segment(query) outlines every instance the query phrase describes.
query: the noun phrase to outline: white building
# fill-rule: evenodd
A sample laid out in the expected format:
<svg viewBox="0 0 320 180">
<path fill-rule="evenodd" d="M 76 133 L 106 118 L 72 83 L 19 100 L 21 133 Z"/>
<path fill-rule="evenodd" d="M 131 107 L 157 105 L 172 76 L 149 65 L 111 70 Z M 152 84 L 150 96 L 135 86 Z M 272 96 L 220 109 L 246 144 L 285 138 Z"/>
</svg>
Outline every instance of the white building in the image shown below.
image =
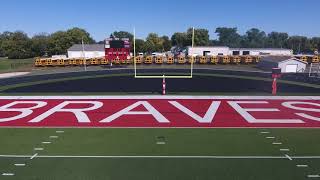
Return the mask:
<svg viewBox="0 0 320 180">
<path fill-rule="evenodd" d="M 247 55 L 258 56 L 256 55 L 263 56 L 292 56 L 293 54 L 293 50 L 289 49 L 277 48 L 231 48 L 224 46 L 199 46 L 191 48 L 191 46 L 187 47 L 187 54 L 189 55 L 193 54 L 198 56 L 213 55 L 217 56 L 218 55 Z"/>
<path fill-rule="evenodd" d="M 270 56 L 292 56 L 293 54 L 293 50 L 289 49 L 277 48 L 230 48 L 230 55 L 253 55 Z"/>
<path fill-rule="evenodd" d="M 84 50 L 83 52 L 83 48 L 81 44 L 75 44 L 67 50 L 68 52 L 68 58 L 78 58 L 83 57 L 87 58 L 104 57 L 105 55 L 105 51 L 104 44 L 84 44 Z"/>
<path fill-rule="evenodd" d="M 262 60 L 258 63 L 258 67 L 265 70 L 271 71 L 273 67 L 274 68 L 280 68 L 282 73 L 291 73 L 304 72 L 306 69 L 307 63 L 299 60 L 299 59 L 289 56 L 266 56 L 261 59 Z"/>
<path fill-rule="evenodd" d="M 189 55 L 193 55 L 191 54 L 198 56 L 215 55 L 213 56 L 222 55 L 229 55 L 229 47 L 221 46 L 201 46 L 193 47 L 193 49 L 191 46 L 187 47 L 187 54 Z"/>
</svg>

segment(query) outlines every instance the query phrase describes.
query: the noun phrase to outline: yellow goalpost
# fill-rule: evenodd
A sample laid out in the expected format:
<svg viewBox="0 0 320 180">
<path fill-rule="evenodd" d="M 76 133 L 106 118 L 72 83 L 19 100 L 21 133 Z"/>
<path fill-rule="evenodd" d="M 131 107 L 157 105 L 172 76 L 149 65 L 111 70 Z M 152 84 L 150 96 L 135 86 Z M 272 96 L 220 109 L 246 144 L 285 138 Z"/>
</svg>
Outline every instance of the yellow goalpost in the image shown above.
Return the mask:
<svg viewBox="0 0 320 180">
<path fill-rule="evenodd" d="M 134 61 L 133 59 L 134 67 L 134 77 L 137 78 L 162 78 L 160 79 L 169 78 L 179 78 L 183 79 L 192 78 L 193 76 L 193 62 L 194 64 L 193 56 L 194 38 L 194 26 L 192 29 L 192 38 L 191 53 L 191 57 L 192 59 L 190 65 L 190 75 L 156 75 L 137 75 L 137 71 L 136 56 L 135 40 L 136 38 L 135 32 L 135 28 L 134 27 L 133 33 L 134 37 L 133 38 L 133 47 L 134 45 L 133 51 Z"/>
</svg>

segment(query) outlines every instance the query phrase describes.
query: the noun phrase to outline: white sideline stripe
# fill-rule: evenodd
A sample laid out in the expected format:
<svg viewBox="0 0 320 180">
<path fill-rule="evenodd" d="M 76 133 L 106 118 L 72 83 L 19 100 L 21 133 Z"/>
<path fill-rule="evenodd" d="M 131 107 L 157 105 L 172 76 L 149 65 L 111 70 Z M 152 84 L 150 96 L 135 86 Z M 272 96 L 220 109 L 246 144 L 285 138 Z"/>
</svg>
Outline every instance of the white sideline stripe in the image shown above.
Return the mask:
<svg viewBox="0 0 320 180">
<path fill-rule="evenodd" d="M 297 165 L 295 166 L 305 168 L 309 166 L 307 165 Z"/>
<path fill-rule="evenodd" d="M 43 144 L 50 144 L 52 143 L 48 141 L 44 141 L 44 142 L 41 143 Z"/>
<path fill-rule="evenodd" d="M 311 178 L 319 178 L 320 176 L 320 175 L 309 175 L 306 177 Z"/>
<path fill-rule="evenodd" d="M 14 173 L 2 173 L 2 176 L 14 176 Z"/>
<path fill-rule="evenodd" d="M 35 158 L 38 154 L 39 153 L 35 153 L 34 155 L 30 157 L 31 160 Z"/>
<path fill-rule="evenodd" d="M 264 131 L 259 133 L 263 134 L 269 134 L 271 132 Z"/>
<path fill-rule="evenodd" d="M 280 151 L 290 151 L 290 149 L 280 149 Z"/>
<path fill-rule="evenodd" d="M 163 145 L 167 143 L 164 142 L 157 142 L 158 145 Z"/>
<path fill-rule="evenodd" d="M 110 96 L 92 96 L 88 95 L 80 96 L 75 96 L 69 95 L 71 96 L 0 96 L 0 99 L 11 99 L 24 100 L 31 99 L 29 100 L 35 99 L 39 100 L 39 99 L 43 100 L 48 99 L 138 99 L 136 100 L 145 99 L 171 99 L 169 100 L 176 99 L 210 99 L 214 100 L 219 99 L 226 99 L 235 100 L 250 99 L 275 100 L 320 100 L 320 96 L 189 96 L 181 95 L 183 96 L 171 95 L 160 96 L 158 95 L 140 95 L 134 96 L 136 95 L 113 96 L 109 95 Z"/>
<path fill-rule="evenodd" d="M 54 139 L 58 138 L 58 136 L 51 136 L 48 138 Z"/>
<path fill-rule="evenodd" d="M 11 73 L 1 73 L 0 75 L 0 79 L 3 79 L 13 77 L 25 75 L 31 73 L 29 72 L 13 72 Z"/>
<path fill-rule="evenodd" d="M 27 165 L 23 163 L 21 164 L 13 164 L 16 166 L 23 166 Z"/>
<path fill-rule="evenodd" d="M 276 145 L 281 145 L 283 143 L 279 142 L 274 142 L 271 144 Z"/>
<path fill-rule="evenodd" d="M 44 148 L 34 148 L 35 151 L 40 151 L 44 150 Z"/>
<path fill-rule="evenodd" d="M 269 139 L 275 139 L 275 137 L 270 137 L 272 136 L 268 137 L 265 138 Z"/>
<path fill-rule="evenodd" d="M 291 162 L 293 160 L 289 155 L 285 154 L 285 158 L 286 156 Z"/>
<path fill-rule="evenodd" d="M 64 131 L 56 131 L 56 133 L 64 133 Z"/>
<path fill-rule="evenodd" d="M 34 156 L 28 155 L 0 155 L 0 157 L 7 158 L 29 158 L 35 156 L 38 158 L 197 158 L 202 159 L 200 158 L 217 159 L 287 159 L 287 157 L 283 156 L 124 156 L 126 155 L 120 156 L 83 156 L 55 155 L 39 155 L 39 157 L 37 152 Z M 320 156 L 293 156 L 290 158 L 299 159 L 320 159 Z"/>
</svg>

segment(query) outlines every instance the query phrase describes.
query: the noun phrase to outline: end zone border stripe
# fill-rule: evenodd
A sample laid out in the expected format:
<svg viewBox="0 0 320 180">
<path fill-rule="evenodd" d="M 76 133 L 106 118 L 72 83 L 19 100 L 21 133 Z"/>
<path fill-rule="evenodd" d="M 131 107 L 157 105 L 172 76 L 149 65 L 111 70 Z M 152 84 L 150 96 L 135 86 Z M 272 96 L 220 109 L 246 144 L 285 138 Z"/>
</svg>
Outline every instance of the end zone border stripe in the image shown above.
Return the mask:
<svg viewBox="0 0 320 180">
<path fill-rule="evenodd" d="M 241 100 L 248 99 L 263 100 L 320 100 L 320 96 L 187 96 L 181 95 L 183 96 L 171 95 L 139 95 L 135 96 L 135 95 L 114 96 L 110 95 L 106 96 L 92 96 L 88 95 L 80 96 L 75 96 L 69 95 L 71 96 L 0 96 L 0 99 L 19 99 L 23 100 L 30 99 L 52 99 L 56 100 L 63 99 L 138 99 L 191 99 L 214 99 L 221 100 L 219 99 Z"/>
</svg>

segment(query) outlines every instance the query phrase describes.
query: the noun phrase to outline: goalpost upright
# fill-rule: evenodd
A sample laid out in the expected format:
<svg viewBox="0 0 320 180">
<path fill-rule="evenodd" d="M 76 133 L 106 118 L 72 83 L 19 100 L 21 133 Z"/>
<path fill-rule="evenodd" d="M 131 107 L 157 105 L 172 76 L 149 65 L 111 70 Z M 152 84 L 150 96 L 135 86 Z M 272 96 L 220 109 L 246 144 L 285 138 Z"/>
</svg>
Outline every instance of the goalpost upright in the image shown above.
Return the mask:
<svg viewBox="0 0 320 180">
<path fill-rule="evenodd" d="M 137 71 L 136 56 L 136 47 L 135 39 L 136 41 L 136 36 L 135 27 L 133 30 L 133 44 L 134 48 L 133 49 L 133 53 L 134 73 L 134 77 L 137 78 L 162 78 L 160 79 L 167 78 L 176 78 L 176 79 L 180 78 L 184 78 L 184 79 L 188 78 L 192 78 L 193 76 L 193 68 L 194 58 L 193 54 L 194 40 L 194 26 L 192 29 L 192 40 L 191 51 L 190 75 L 155 75 L 137 75 Z"/>
</svg>

